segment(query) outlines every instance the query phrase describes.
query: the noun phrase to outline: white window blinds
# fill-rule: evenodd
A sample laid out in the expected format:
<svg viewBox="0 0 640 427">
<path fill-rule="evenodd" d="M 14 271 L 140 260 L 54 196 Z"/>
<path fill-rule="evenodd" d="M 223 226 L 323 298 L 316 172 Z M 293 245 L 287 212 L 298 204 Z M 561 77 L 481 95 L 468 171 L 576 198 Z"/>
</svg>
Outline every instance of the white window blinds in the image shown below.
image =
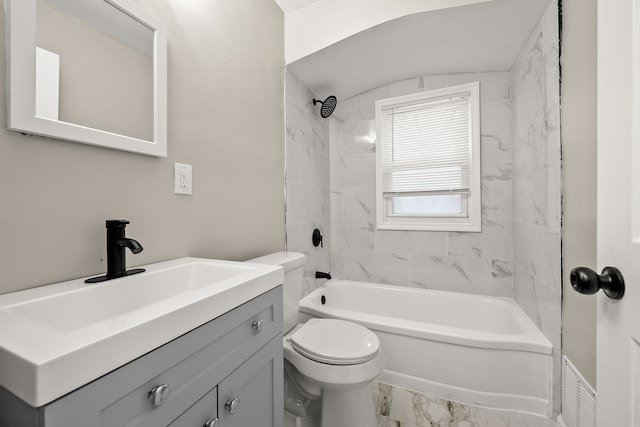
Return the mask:
<svg viewBox="0 0 640 427">
<path fill-rule="evenodd" d="M 469 91 L 423 100 L 418 103 L 383 106 L 381 110 L 381 147 L 377 148 L 382 150 L 382 190 L 385 197 L 397 195 L 450 193 L 468 193 L 470 188 L 472 121 L 471 112 L 472 108 Z"/>
</svg>

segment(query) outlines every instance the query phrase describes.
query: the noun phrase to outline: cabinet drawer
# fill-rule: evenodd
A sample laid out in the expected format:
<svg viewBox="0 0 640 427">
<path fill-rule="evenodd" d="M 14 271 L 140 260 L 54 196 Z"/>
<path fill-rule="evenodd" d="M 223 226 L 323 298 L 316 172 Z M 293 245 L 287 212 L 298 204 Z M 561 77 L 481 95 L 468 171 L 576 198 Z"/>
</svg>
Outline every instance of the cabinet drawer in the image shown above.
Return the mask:
<svg viewBox="0 0 640 427">
<path fill-rule="evenodd" d="M 218 419 L 217 407 L 218 403 L 217 389 L 216 387 L 204 396 L 184 413 L 171 423 L 168 427 L 201 427 L 206 425 L 207 421 Z"/>
<path fill-rule="evenodd" d="M 44 407 L 44 417 L 47 427 L 91 426 L 110 427 L 137 427 L 167 425 L 209 392 L 225 377 L 273 338 L 282 333 L 282 291 L 280 286 L 256 298 L 149 353 L 91 383 Z M 170 388 L 165 402 L 156 407 L 149 399 L 149 393 L 154 387 L 166 384 Z"/>
</svg>

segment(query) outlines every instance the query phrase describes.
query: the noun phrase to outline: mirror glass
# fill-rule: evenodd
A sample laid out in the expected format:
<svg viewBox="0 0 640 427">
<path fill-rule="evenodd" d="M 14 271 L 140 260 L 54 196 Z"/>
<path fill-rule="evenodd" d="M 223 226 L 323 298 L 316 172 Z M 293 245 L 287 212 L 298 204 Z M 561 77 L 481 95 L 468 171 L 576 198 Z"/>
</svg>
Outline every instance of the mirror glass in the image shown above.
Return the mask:
<svg viewBox="0 0 640 427">
<path fill-rule="evenodd" d="M 58 0 L 37 0 L 36 45 L 36 115 L 45 114 L 49 110 L 46 105 L 47 99 L 56 100 L 47 94 L 57 92 L 58 98 L 50 108 L 58 106 L 58 114 L 51 114 L 49 118 L 151 141 L 153 137 L 153 30 L 104 1 L 83 3 Z M 38 84 L 48 81 L 56 82 L 47 73 L 58 75 L 58 90 Z M 58 63 L 58 67 L 47 68 L 51 62 Z M 108 23 L 118 23 L 115 27 Z"/>
<path fill-rule="evenodd" d="M 9 129 L 22 132 L 159 156 L 166 156 L 166 37 L 162 24 L 123 0 L 6 0 L 10 7 L 7 14 L 9 33 Z"/>
</svg>

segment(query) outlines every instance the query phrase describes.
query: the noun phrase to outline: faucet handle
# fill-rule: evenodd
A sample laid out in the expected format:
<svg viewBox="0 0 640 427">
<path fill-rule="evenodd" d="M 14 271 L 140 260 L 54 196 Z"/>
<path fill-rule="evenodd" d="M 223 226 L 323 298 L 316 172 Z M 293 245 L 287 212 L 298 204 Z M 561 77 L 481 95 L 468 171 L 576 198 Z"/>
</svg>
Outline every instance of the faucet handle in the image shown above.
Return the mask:
<svg viewBox="0 0 640 427">
<path fill-rule="evenodd" d="M 106 220 L 106 227 L 107 229 L 116 228 L 122 228 L 126 227 L 126 225 L 130 223 L 128 220 Z"/>
</svg>

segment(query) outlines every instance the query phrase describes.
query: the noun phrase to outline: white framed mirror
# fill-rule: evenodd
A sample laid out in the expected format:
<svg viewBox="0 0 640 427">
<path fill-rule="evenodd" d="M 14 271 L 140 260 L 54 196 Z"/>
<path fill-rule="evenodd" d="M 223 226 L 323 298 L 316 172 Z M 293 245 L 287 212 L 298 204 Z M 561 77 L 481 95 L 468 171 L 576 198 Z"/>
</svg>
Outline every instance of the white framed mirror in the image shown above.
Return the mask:
<svg viewBox="0 0 640 427">
<path fill-rule="evenodd" d="M 167 156 L 167 43 L 166 30 L 162 22 L 126 0 L 5 0 L 7 27 L 8 129 L 24 133 L 43 136 L 160 157 Z"/>
</svg>

